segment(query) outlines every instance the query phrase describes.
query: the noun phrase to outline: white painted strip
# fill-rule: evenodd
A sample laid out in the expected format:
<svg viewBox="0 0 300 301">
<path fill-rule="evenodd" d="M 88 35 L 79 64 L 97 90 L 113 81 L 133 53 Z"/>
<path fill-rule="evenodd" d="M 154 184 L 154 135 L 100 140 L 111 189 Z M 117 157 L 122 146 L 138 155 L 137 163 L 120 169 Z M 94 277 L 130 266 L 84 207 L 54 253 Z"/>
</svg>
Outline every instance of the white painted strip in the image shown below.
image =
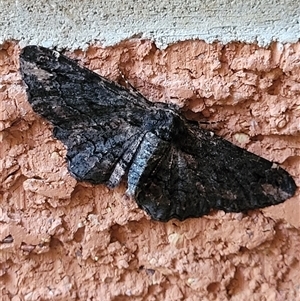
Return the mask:
<svg viewBox="0 0 300 301">
<path fill-rule="evenodd" d="M 23 45 L 30 44 L 38 44 L 46 46 L 55 46 L 70 48 L 84 48 L 93 41 L 98 41 L 104 45 L 113 45 L 124 39 L 136 36 L 155 40 L 159 47 L 164 47 L 171 43 L 181 40 L 194 39 L 202 39 L 208 42 L 219 41 L 226 43 L 231 41 L 256 42 L 264 47 L 274 40 L 284 43 L 298 41 L 300 37 L 300 0 L 263 0 L 259 1 L 231 0 L 176 0 L 172 1 L 166 0 L 147 1 L 143 0 L 125 0 L 107 1 L 75 0 L 71 1 L 51 0 L 36 1 L 32 0 L 1 0 L 0 5 L 0 43 L 10 39 L 20 40 Z"/>
</svg>

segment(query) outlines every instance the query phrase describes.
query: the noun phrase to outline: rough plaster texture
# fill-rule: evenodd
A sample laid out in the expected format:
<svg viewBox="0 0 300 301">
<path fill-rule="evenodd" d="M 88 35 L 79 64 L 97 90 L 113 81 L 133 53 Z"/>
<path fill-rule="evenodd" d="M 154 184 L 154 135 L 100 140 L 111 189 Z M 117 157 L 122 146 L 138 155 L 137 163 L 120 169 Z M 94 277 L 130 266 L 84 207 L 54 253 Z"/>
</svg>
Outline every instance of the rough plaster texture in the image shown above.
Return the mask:
<svg viewBox="0 0 300 301">
<path fill-rule="evenodd" d="M 78 183 L 69 175 L 64 159 L 66 151 L 63 145 L 52 137 L 51 126 L 34 113 L 28 103 L 18 70 L 19 44 L 5 42 L 0 53 L 1 148 L 0 167 L 0 294 L 3 300 L 188 300 L 254 300 L 300 300 L 300 205 L 299 194 L 280 205 L 243 214 L 225 214 L 221 211 L 213 212 L 208 216 L 179 222 L 175 220 L 165 223 L 151 221 L 133 202 L 124 197 L 125 184 L 112 191 L 102 185 L 94 186 L 84 183 Z M 209 45 L 200 41 L 188 41 L 175 44 L 164 50 L 158 50 L 153 42 L 144 40 L 131 40 L 109 48 L 91 47 L 85 52 L 68 53 L 88 67 L 117 81 L 120 69 L 133 85 L 150 99 L 175 102 L 184 107 L 191 118 L 211 121 L 216 133 L 257 154 L 278 162 L 291 173 L 300 187 L 300 43 L 288 45 L 274 44 L 267 48 L 239 43 L 231 43 L 225 46 L 217 43 Z"/>
<path fill-rule="evenodd" d="M 165 0 L 145 1 L 141 0 L 135 1 L 103 1 L 99 0 L 67 1 L 52 0 L 46 1 L 22 0 L 15 1 L 3 0 L 0 3 L 0 44 L 9 39 L 21 41 L 21 45 L 30 44 L 36 44 L 46 46 L 56 46 L 69 49 L 84 48 L 91 42 L 98 41 L 103 45 L 113 45 L 124 39 L 137 36 L 154 40 L 159 47 L 165 47 L 169 44 L 177 41 L 191 39 L 200 39 L 210 42 L 217 40 L 224 43 L 236 40 L 248 42 L 256 42 L 260 45 L 268 45 L 271 41 L 288 42 L 296 42 L 300 37 L 300 6 L 298 1 L 292 0 L 282 0 L 278 1 L 270 0 L 259 1 L 203 0 L 199 1 L 191 0 L 181 0 L 171 1 Z"/>
</svg>

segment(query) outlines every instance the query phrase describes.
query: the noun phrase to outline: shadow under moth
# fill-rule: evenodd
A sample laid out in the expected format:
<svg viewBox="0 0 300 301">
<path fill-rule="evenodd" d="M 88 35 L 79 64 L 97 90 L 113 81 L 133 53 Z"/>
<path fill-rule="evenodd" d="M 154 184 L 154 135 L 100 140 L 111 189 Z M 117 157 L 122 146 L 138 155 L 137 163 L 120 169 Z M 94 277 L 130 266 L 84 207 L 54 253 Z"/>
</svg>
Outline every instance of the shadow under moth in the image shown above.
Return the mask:
<svg viewBox="0 0 300 301">
<path fill-rule="evenodd" d="M 296 186 L 294 180 L 286 171 L 275 164 L 243 149 L 202 128 L 197 124 L 186 119 L 175 105 L 150 102 L 136 91 L 132 91 L 85 68 L 58 52 L 38 46 L 26 46 L 20 56 L 20 68 L 23 79 L 27 86 L 28 99 L 34 111 L 52 123 L 54 136 L 66 145 L 68 168 L 71 174 L 79 181 L 86 181 L 96 184 L 103 183 L 112 188 L 118 185 L 124 177 L 127 181 L 127 194 L 137 202 L 138 206 L 147 212 L 153 220 L 167 221 L 173 218 L 184 220 L 191 217 L 199 217 L 209 213 L 212 209 L 220 209 L 226 212 L 241 212 L 252 209 L 278 204 L 295 194 Z"/>
</svg>

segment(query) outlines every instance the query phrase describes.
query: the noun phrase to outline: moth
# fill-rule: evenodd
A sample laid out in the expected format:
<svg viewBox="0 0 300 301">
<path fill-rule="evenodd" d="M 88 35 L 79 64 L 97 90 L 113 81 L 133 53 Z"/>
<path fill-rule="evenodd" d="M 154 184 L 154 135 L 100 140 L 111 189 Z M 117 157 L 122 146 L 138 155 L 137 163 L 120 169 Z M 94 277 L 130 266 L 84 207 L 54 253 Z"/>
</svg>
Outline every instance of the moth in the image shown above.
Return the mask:
<svg viewBox="0 0 300 301">
<path fill-rule="evenodd" d="M 69 172 L 79 181 L 86 181 L 96 184 L 103 183 L 112 188 L 117 186 L 123 178 L 127 180 L 127 194 L 137 202 L 138 206 L 147 212 L 153 220 L 167 221 L 173 218 L 180 220 L 203 216 L 215 208 L 229 212 L 242 212 L 252 209 L 278 204 L 294 195 L 296 188 L 293 178 L 283 169 L 276 164 L 247 151 L 204 129 L 194 122 L 187 120 L 176 106 L 164 103 L 154 103 L 149 101 L 138 92 L 132 91 L 85 68 L 80 66 L 74 61 L 56 51 L 37 46 L 26 46 L 20 54 L 20 70 L 27 87 L 28 100 L 34 111 L 52 123 L 54 136 L 67 147 L 67 159 Z"/>
</svg>

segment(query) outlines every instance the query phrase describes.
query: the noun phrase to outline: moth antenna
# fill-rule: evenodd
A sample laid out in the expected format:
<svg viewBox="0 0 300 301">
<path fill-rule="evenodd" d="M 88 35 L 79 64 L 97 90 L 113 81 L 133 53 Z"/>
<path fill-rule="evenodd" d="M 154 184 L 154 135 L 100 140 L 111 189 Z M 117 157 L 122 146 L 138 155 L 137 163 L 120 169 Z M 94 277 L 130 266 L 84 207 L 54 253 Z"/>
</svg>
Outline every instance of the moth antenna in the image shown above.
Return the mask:
<svg viewBox="0 0 300 301">
<path fill-rule="evenodd" d="M 130 88 L 129 90 L 135 94 L 136 95 L 141 97 L 147 101 L 149 100 L 137 89 L 132 85 L 121 70 L 122 69 L 118 68 L 120 76 L 121 76 L 123 80 L 126 84 L 128 88 Z"/>
</svg>

